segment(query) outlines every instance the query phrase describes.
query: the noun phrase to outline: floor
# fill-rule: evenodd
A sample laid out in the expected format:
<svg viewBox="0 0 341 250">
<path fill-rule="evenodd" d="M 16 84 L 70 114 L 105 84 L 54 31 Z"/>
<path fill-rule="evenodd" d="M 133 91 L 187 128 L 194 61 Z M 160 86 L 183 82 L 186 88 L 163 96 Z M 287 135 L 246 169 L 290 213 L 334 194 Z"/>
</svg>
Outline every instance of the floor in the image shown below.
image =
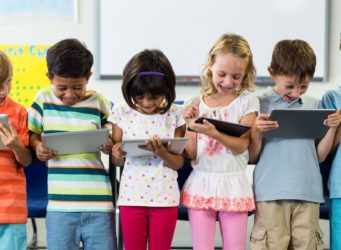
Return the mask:
<svg viewBox="0 0 341 250">
<path fill-rule="evenodd" d="M 175 233 L 173 242 L 173 246 L 191 246 L 191 242 L 189 230 L 189 226 L 188 221 L 178 221 Z M 37 219 L 38 235 L 38 244 L 46 246 L 46 241 L 45 220 L 43 219 Z M 324 249 L 329 249 L 329 221 L 325 220 L 320 220 L 320 225 L 324 233 Z M 248 236 L 246 240 L 247 245 L 246 250 L 249 250 L 249 237 L 253 223 L 253 216 L 249 216 L 248 225 Z M 215 246 L 221 246 L 221 239 L 219 233 L 219 229 L 217 226 Z M 32 234 L 32 226 L 30 222 L 28 222 L 27 227 L 28 237 L 28 241 L 30 241 Z"/>
</svg>

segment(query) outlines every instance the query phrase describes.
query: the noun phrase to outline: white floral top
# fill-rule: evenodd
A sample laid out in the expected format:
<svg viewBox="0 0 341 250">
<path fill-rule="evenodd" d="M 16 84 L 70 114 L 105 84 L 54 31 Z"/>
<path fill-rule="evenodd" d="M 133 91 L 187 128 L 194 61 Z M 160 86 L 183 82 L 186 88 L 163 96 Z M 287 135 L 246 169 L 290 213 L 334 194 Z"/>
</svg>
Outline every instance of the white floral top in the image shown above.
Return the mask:
<svg viewBox="0 0 341 250">
<path fill-rule="evenodd" d="M 248 151 L 238 155 L 233 155 L 231 151 L 224 146 L 219 142 L 203 134 L 198 134 L 197 139 L 197 160 L 192 162 L 193 170 L 184 185 L 181 196 L 181 204 L 187 207 L 199 209 L 211 209 L 217 211 L 252 211 L 255 207 L 252 189 L 245 172 L 248 161 Z M 204 103 L 202 96 L 200 97 L 199 116 L 217 119 L 235 123 L 239 123 L 242 117 L 253 112 L 259 111 L 259 102 L 257 97 L 247 93 L 243 93 L 227 106 L 211 108 Z"/>
<path fill-rule="evenodd" d="M 120 188 L 118 200 L 118 205 L 133 206 L 163 207 L 178 206 L 180 194 L 177 181 L 177 171 L 163 165 L 163 161 L 159 158 L 155 156 L 147 157 L 128 157 L 126 158 L 120 182 Z M 183 109 L 173 104 L 169 110 L 165 114 L 145 115 L 131 108 L 125 104 L 114 106 L 108 120 L 114 123 L 123 130 L 123 139 L 145 139 L 157 135 L 161 138 L 165 138 L 174 137 L 175 129 L 185 123 L 181 115 Z"/>
</svg>

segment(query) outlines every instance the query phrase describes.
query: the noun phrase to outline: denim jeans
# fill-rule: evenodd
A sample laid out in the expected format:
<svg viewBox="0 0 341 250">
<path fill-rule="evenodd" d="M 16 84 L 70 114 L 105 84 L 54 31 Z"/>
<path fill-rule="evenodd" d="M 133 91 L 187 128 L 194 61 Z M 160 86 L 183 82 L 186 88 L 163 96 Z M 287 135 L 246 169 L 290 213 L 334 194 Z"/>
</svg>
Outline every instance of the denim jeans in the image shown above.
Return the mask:
<svg viewBox="0 0 341 250">
<path fill-rule="evenodd" d="M 0 224 L 0 250 L 25 250 L 26 248 L 27 241 L 26 232 L 26 224 Z"/>
<path fill-rule="evenodd" d="M 117 244 L 115 226 L 115 213 L 87 212 L 52 212 L 48 211 L 46 217 L 47 239 L 47 250 L 78 250 L 80 242 L 82 242 L 84 249 L 93 250 L 117 250 Z"/>
</svg>

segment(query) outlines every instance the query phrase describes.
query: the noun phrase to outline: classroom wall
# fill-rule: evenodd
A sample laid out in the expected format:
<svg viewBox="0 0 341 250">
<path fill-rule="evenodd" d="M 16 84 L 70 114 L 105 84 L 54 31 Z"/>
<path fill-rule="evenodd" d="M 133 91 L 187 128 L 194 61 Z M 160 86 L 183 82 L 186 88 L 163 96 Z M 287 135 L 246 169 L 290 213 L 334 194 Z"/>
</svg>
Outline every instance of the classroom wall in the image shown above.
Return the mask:
<svg viewBox="0 0 341 250">
<path fill-rule="evenodd" d="M 20 24 L 10 25 L 0 24 L 2 33 L 0 42 L 3 44 L 52 44 L 61 39 L 71 37 L 77 38 L 84 42 L 87 46 L 95 55 L 95 61 L 98 61 L 97 55 L 96 40 L 98 37 L 98 33 L 96 21 L 98 20 L 97 13 L 98 14 L 96 0 L 78 0 L 79 10 L 78 9 L 79 18 L 78 23 L 74 24 Z M 341 12 L 341 0 L 331 0 L 330 30 L 329 51 L 329 82 L 319 83 L 312 82 L 308 93 L 319 98 L 325 90 L 329 89 L 341 84 L 341 53 L 339 47 L 341 28 L 341 15 L 337 14 Z M 94 74 L 89 85 L 89 88 L 102 92 L 107 98 L 115 102 L 119 102 L 123 101 L 120 88 L 120 81 L 116 80 L 99 80 L 95 77 L 98 72 L 95 64 L 94 70 Z M 177 86 L 177 99 L 182 100 L 199 93 L 199 86 Z M 258 87 L 256 91 L 262 91 L 263 87 Z"/>
</svg>

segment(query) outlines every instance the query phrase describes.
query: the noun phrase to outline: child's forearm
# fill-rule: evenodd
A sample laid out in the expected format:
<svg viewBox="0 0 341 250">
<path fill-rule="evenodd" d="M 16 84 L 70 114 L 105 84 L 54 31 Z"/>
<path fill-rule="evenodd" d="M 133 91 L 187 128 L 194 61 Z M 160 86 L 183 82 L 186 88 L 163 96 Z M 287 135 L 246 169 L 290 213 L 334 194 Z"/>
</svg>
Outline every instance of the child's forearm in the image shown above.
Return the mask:
<svg viewBox="0 0 341 250">
<path fill-rule="evenodd" d="M 330 127 L 325 135 L 318 144 L 317 147 L 317 154 L 319 162 L 323 162 L 331 151 L 333 144 L 333 143 L 337 128 Z"/>
<path fill-rule="evenodd" d="M 32 161 L 32 155 L 31 150 L 30 150 L 23 145 L 22 146 L 18 146 L 18 147 L 12 150 L 15 156 L 16 161 L 21 165 L 24 166 L 28 166 Z"/>
<path fill-rule="evenodd" d="M 37 146 L 42 142 L 41 140 L 41 136 L 39 134 L 33 133 L 32 133 L 30 137 L 30 145 L 33 150 L 36 151 Z"/>
<path fill-rule="evenodd" d="M 160 155 L 159 157 L 164 161 L 165 166 L 166 166 L 174 170 L 178 170 L 179 169 L 183 166 L 184 162 L 184 156 L 182 155 L 176 155 L 168 152 L 164 155 Z"/>
<path fill-rule="evenodd" d="M 262 145 L 262 134 L 254 130 L 254 128 L 252 128 L 250 143 L 248 150 L 249 150 L 249 162 L 250 164 L 254 164 L 258 161 L 260 152 Z"/>
</svg>

